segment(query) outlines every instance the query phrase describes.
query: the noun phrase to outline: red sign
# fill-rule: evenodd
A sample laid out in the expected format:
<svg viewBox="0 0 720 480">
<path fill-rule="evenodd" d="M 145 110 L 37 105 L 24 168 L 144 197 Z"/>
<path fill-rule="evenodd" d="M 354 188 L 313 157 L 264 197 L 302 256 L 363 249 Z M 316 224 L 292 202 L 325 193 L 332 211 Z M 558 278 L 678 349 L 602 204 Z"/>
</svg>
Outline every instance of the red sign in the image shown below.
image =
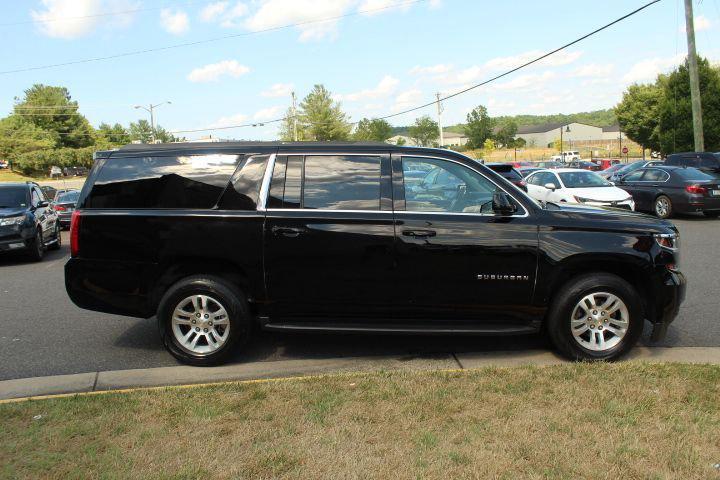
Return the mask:
<svg viewBox="0 0 720 480">
<path fill-rule="evenodd" d="M 624 154 L 628 154 L 629 151 L 627 147 L 626 146 L 622 148 L 622 153 Z"/>
</svg>

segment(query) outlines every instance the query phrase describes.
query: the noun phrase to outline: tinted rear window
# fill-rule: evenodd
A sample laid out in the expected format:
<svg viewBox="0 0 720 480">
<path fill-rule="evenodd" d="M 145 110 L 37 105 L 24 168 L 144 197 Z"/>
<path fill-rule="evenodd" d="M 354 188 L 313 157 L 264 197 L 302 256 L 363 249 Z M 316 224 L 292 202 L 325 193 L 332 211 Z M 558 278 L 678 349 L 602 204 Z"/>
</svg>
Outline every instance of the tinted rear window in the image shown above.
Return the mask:
<svg viewBox="0 0 720 480">
<path fill-rule="evenodd" d="M 85 207 L 92 208 L 170 208 L 203 209 L 211 208 L 216 205 L 221 194 L 227 186 L 241 156 L 221 154 L 202 155 L 109 158 L 103 166 L 85 202 Z"/>
<path fill-rule="evenodd" d="M 374 156 L 306 156 L 305 161 L 303 191 L 303 207 L 313 209 L 375 210 L 380 210 L 380 157 Z"/>
<path fill-rule="evenodd" d="M 71 191 L 73 192 L 68 192 L 62 193 L 58 195 L 55 201 L 58 203 L 73 203 L 77 201 L 79 196 L 79 191 Z"/>
<path fill-rule="evenodd" d="M 697 181 L 708 180 L 716 180 L 716 177 L 712 176 L 701 171 L 695 168 L 685 168 L 681 169 L 676 169 L 675 172 L 680 177 L 685 180 Z"/>
</svg>

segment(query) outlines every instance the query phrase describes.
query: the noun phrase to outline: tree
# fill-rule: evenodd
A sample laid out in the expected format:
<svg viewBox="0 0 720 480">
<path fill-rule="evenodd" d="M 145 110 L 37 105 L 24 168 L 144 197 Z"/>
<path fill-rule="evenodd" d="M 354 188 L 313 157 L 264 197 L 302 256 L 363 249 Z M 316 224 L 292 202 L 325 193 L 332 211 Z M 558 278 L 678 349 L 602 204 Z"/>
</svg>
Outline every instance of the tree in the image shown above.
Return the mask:
<svg viewBox="0 0 720 480">
<path fill-rule="evenodd" d="M 486 107 L 480 105 L 472 110 L 466 117 L 467 123 L 464 127 L 465 134 L 468 138 L 467 147 L 474 149 L 483 148 L 485 141 L 492 136 L 495 121 L 489 117 Z"/>
<path fill-rule="evenodd" d="M 689 84 L 689 73 L 687 61 L 666 77 L 660 76 L 656 84 L 662 89 L 662 95 L 658 107 L 658 116 L 657 135 L 659 143 L 660 151 L 666 154 L 676 152 L 694 150 L 692 115 Z M 716 67 L 712 67 L 706 58 L 698 58 L 698 70 L 700 85 L 703 119 L 703 128 L 705 139 L 705 148 L 709 151 L 720 151 L 720 70 Z"/>
<path fill-rule="evenodd" d="M 496 148 L 496 146 L 493 140 L 489 138 L 487 138 L 484 142 L 482 147 L 484 156 L 489 156 Z"/>
<path fill-rule="evenodd" d="M 663 95 L 663 89 L 657 84 L 653 85 L 647 84 L 635 84 L 628 87 L 620 103 L 614 108 L 621 130 L 631 140 L 653 150 L 660 150 L 660 145 L 658 133 L 659 117 L 659 108 Z"/>
<path fill-rule="evenodd" d="M 396 142 L 396 145 L 401 146 L 402 146 L 406 145 L 406 141 L 403 137 L 399 137 Z"/>
<path fill-rule="evenodd" d="M 12 163 L 18 155 L 38 150 L 51 148 L 55 146 L 55 137 L 52 133 L 38 127 L 32 123 L 17 115 L 11 115 L 0 120 L 0 159 L 9 159 Z"/>
<path fill-rule="evenodd" d="M 409 127 L 408 132 L 409 136 L 413 139 L 416 144 L 420 146 L 429 146 L 439 137 L 438 124 L 428 116 L 422 116 L 424 117 L 417 118 L 414 124 Z"/>
<path fill-rule="evenodd" d="M 515 138 L 514 138 L 517 133 L 518 128 L 517 124 L 514 120 L 510 119 L 505 119 L 499 123 L 497 131 L 494 136 L 495 140 L 499 143 L 504 147 L 508 148 L 514 146 Z"/>
<path fill-rule="evenodd" d="M 315 85 L 313 89 L 303 100 L 300 104 L 298 115 L 298 125 L 303 131 L 304 139 L 320 141 L 341 140 L 348 140 L 350 136 L 351 126 L 348 122 L 346 114 L 342 112 L 340 104 L 331 98 L 331 93 L 322 85 Z"/>
<path fill-rule="evenodd" d="M 93 129 L 85 117 L 78 112 L 78 102 L 72 101 L 68 90 L 63 87 L 58 87 L 35 84 L 29 89 L 25 90 L 23 100 L 16 99 L 16 104 L 13 111 L 40 129 L 50 132 L 53 136 L 58 147 L 65 147 L 78 148 L 93 145 Z"/>
<path fill-rule="evenodd" d="M 391 125 L 386 121 L 382 119 L 372 119 L 363 118 L 358 124 L 353 136 L 357 140 L 376 141 L 383 142 L 392 136 L 393 131 Z"/>
<path fill-rule="evenodd" d="M 150 143 L 152 140 L 152 128 L 147 120 L 142 119 L 137 122 L 131 122 L 129 126 L 129 135 L 131 141 L 138 141 L 142 143 Z"/>
<path fill-rule="evenodd" d="M 101 143 L 112 145 L 124 145 L 131 142 L 131 138 L 129 132 L 120 123 L 116 123 L 112 126 L 106 123 L 101 123 L 97 130 L 97 143 L 103 142 Z"/>
<path fill-rule="evenodd" d="M 297 129 L 297 140 L 300 141 L 305 140 L 307 136 L 303 125 L 298 121 L 296 127 L 294 124 L 293 113 L 293 109 L 289 107 L 281 124 L 279 136 L 282 141 L 295 141 L 295 129 Z"/>
</svg>

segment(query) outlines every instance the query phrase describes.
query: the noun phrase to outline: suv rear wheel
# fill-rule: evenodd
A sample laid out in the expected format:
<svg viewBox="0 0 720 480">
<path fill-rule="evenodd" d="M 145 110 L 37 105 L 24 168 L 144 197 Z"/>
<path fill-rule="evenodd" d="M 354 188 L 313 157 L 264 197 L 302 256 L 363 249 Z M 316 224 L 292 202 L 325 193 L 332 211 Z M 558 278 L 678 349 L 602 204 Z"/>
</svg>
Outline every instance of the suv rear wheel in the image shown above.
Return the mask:
<svg viewBox="0 0 720 480">
<path fill-rule="evenodd" d="M 182 280 L 173 285 L 162 298 L 157 312 L 158 324 L 164 345 L 172 355 L 184 363 L 197 366 L 208 366 L 220 363 L 226 359 L 237 345 L 247 341 L 251 330 L 251 322 L 244 294 L 222 279 L 210 276 L 193 276 Z"/>
<path fill-rule="evenodd" d="M 553 302 L 548 315 L 548 333 L 553 343 L 562 354 L 574 360 L 614 360 L 626 353 L 634 346 L 642 333 L 644 320 L 638 293 L 629 283 L 615 275 L 604 273 L 596 273 L 576 277 L 565 284 Z"/>
</svg>

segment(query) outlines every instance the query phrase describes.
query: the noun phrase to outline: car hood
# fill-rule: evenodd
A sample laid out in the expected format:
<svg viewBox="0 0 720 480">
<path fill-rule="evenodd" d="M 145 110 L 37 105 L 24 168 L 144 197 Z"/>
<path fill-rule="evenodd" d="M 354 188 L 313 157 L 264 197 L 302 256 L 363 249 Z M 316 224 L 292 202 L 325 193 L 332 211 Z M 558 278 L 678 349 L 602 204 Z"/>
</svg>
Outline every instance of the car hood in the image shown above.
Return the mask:
<svg viewBox="0 0 720 480">
<path fill-rule="evenodd" d="M 624 200 L 631 196 L 628 192 L 616 187 L 596 187 L 592 188 L 570 188 L 566 189 L 567 193 L 579 197 L 586 199 L 600 201 L 615 201 Z"/>
<path fill-rule="evenodd" d="M 26 209 L 19 207 L 13 207 L 9 208 L 0 208 L 0 218 L 11 217 L 22 215 L 26 214 Z"/>
<path fill-rule="evenodd" d="M 661 219 L 647 214 L 632 211 L 624 209 L 605 207 L 598 207 L 576 204 L 564 204 L 553 207 L 553 211 L 565 215 L 575 220 L 581 221 L 585 220 L 593 222 L 606 220 L 609 222 L 620 222 L 638 229 L 651 231 L 662 232 L 669 230 L 676 231 L 675 227 L 670 221 Z"/>
</svg>

